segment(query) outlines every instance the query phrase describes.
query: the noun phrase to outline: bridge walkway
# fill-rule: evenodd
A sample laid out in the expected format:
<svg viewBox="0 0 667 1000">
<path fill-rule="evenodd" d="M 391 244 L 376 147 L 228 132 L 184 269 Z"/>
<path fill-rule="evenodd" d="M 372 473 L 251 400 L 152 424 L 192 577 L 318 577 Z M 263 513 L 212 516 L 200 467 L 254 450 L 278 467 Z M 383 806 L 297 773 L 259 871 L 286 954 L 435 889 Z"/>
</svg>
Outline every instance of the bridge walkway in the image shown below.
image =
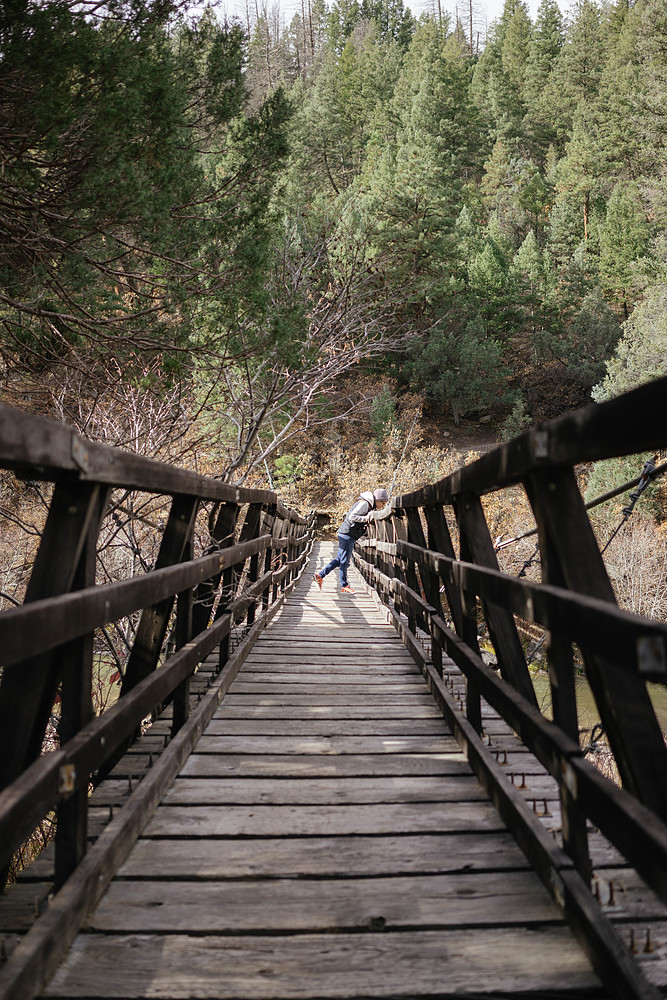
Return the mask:
<svg viewBox="0 0 667 1000">
<path fill-rule="evenodd" d="M 257 642 L 196 747 L 43 995 L 50 998 L 217 998 L 221 1000 L 380 997 L 546 997 L 605 996 L 580 947 L 479 784 L 444 721 L 416 665 L 355 572 L 350 577 L 358 593 L 344 599 L 329 576 L 321 593 L 312 580 L 312 569 L 329 555 L 325 543 L 278 616 Z M 505 725 L 489 717 L 486 725 L 530 795 L 531 782 L 546 822 L 558 823 L 557 799 L 541 766 L 525 753 Z M 615 853 L 601 842 L 591 844 L 594 861 L 614 871 Z M 660 980 L 664 961 L 658 950 L 650 958 Z M 459 681 L 453 663 L 445 661 L 454 688 Z M 166 719 L 154 725 L 150 739 L 158 739 Z"/>
</svg>

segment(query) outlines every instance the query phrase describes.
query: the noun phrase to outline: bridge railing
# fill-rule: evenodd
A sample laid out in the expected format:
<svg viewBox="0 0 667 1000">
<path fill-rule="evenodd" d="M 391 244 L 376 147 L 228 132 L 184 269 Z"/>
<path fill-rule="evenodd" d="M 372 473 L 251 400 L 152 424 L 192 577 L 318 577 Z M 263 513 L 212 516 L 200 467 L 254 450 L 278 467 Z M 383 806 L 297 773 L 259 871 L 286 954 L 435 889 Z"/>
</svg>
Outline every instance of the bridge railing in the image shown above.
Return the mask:
<svg viewBox="0 0 667 1000">
<path fill-rule="evenodd" d="M 64 425 L 4 407 L 0 408 L 0 466 L 31 482 L 54 483 L 47 516 L 22 605 L 0 613 L 0 867 L 6 872 L 14 853 L 49 812 L 56 810 L 55 888 L 64 884 L 86 855 L 89 787 L 108 772 L 138 734 L 143 721 L 172 701 L 172 768 L 182 759 L 219 701 L 259 631 L 277 611 L 306 564 L 314 536 L 314 521 L 285 508 L 273 492 L 238 488 L 186 470 L 84 440 Z M 125 500 L 137 492 L 163 498 L 169 511 L 155 538 L 157 557 L 151 570 L 106 584 L 95 584 L 98 541 L 110 498 L 120 487 Z M 98 716 L 93 711 L 91 684 L 95 631 L 134 616 L 138 621 L 123 670 L 120 695 L 115 704 Z M 197 667 L 218 646 L 218 676 L 211 693 L 190 716 L 189 683 Z M 203 554 L 194 559 L 195 528 L 207 514 Z M 57 750 L 42 754 L 45 734 L 57 719 Z M 132 819 L 134 834 L 120 831 L 126 843 L 141 828 L 141 811 Z M 239 634 L 243 640 L 232 649 L 231 639 Z"/>
<path fill-rule="evenodd" d="M 357 546 L 355 557 L 363 576 L 377 591 L 425 675 L 470 762 L 541 877 L 586 946 L 595 967 L 614 997 L 657 996 L 593 898 L 587 824 L 592 824 L 626 857 L 663 901 L 667 901 L 667 750 L 647 689 L 647 681 L 665 685 L 667 678 L 667 625 L 619 609 L 577 482 L 575 465 L 660 449 L 667 447 L 667 379 L 662 379 L 607 403 L 590 407 L 538 426 L 437 483 L 394 499 L 374 524 L 371 537 Z M 481 698 L 496 709 L 559 784 L 562 819 L 562 845 L 557 843 L 533 814 L 484 744 Z M 537 522 L 542 574 L 539 584 L 501 573 L 484 511 L 483 497 L 521 484 Z M 618 787 L 586 759 L 579 740 L 573 643 L 578 648 L 624 788 Z M 553 722 L 540 712 L 517 627 L 517 618 L 541 625 L 548 633 L 548 659 Z M 465 711 L 459 711 L 443 676 L 442 653 L 452 659 L 466 677 Z M 482 624 L 488 632 L 497 659 L 498 671 L 484 663 L 477 640 Z M 427 660 L 419 634 L 430 635 L 431 661 Z"/>
</svg>

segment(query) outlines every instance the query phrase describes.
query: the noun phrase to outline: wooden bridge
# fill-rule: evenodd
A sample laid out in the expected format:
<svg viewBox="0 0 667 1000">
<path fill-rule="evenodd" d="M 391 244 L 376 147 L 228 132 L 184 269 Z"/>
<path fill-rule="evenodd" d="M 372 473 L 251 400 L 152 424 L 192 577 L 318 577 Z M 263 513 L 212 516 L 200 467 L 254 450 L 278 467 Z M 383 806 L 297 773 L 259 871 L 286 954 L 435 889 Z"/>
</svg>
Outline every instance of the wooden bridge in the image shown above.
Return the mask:
<svg viewBox="0 0 667 1000">
<path fill-rule="evenodd" d="M 56 839 L 0 898 L 0 997 L 5 998 L 218 998 L 222 1000 L 325 1000 L 329 998 L 657 998 L 667 990 L 667 751 L 646 686 L 667 680 L 666 626 L 619 610 L 575 480 L 578 463 L 666 447 L 666 380 L 534 429 L 436 484 L 393 500 L 356 548 L 355 596 L 340 595 L 331 575 L 320 592 L 311 577 L 333 546 L 316 540 L 316 521 L 286 509 L 272 492 L 241 489 L 81 439 L 62 425 L 7 409 L 0 409 L 0 464 L 29 481 L 55 484 L 23 605 L 0 614 L 3 674 L 0 692 L 0 850 L 4 868 L 45 817 L 57 816 Z M 500 573 L 484 513 L 483 496 L 522 483 L 535 513 L 543 567 L 540 584 Z M 168 517 L 143 517 L 161 540 L 153 568 L 116 581 L 96 584 L 96 559 L 105 525 L 136 496 L 169 498 Z M 580 747 L 574 684 L 574 645 L 580 652 L 624 788 L 602 776 Z M 91 678 L 99 656 L 99 630 L 134 622 L 119 698 L 100 715 L 93 710 Z M 534 622 L 547 631 L 554 722 L 539 711 L 516 622 Z M 488 629 L 498 667 L 485 664 L 477 640 Z M 56 727 L 57 747 L 44 754 L 44 739 Z"/>
</svg>

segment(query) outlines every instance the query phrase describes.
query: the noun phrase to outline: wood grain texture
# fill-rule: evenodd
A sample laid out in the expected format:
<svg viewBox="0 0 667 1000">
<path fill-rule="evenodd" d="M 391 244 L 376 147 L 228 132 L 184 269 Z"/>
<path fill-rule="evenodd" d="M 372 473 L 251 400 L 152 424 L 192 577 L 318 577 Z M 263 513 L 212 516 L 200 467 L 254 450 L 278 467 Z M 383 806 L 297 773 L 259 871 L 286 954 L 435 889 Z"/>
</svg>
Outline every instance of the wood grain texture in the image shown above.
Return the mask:
<svg viewBox="0 0 667 1000">
<path fill-rule="evenodd" d="M 104 982 L 104 997 L 161 1000 L 304 1000 L 312 998 L 454 997 L 469 994 L 474 983 L 477 995 L 513 997 L 560 990 L 561 996 L 584 995 L 598 985 L 568 929 L 560 927 L 537 930 L 515 929 L 384 934 L 353 934 L 243 937 L 131 934 L 81 935 L 43 997 L 93 997 Z"/>
</svg>

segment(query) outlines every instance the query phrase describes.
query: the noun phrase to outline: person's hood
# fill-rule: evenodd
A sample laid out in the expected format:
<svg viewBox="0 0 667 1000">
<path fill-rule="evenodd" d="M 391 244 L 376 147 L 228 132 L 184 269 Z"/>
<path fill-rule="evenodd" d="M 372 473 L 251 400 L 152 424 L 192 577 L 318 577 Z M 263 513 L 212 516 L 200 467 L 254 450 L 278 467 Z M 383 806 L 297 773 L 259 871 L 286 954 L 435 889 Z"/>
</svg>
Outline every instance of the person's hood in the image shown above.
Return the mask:
<svg viewBox="0 0 667 1000">
<path fill-rule="evenodd" d="M 375 508 L 375 500 L 374 495 L 372 491 L 366 491 L 360 494 L 360 499 L 364 500 L 370 504 L 371 508 Z"/>
</svg>

